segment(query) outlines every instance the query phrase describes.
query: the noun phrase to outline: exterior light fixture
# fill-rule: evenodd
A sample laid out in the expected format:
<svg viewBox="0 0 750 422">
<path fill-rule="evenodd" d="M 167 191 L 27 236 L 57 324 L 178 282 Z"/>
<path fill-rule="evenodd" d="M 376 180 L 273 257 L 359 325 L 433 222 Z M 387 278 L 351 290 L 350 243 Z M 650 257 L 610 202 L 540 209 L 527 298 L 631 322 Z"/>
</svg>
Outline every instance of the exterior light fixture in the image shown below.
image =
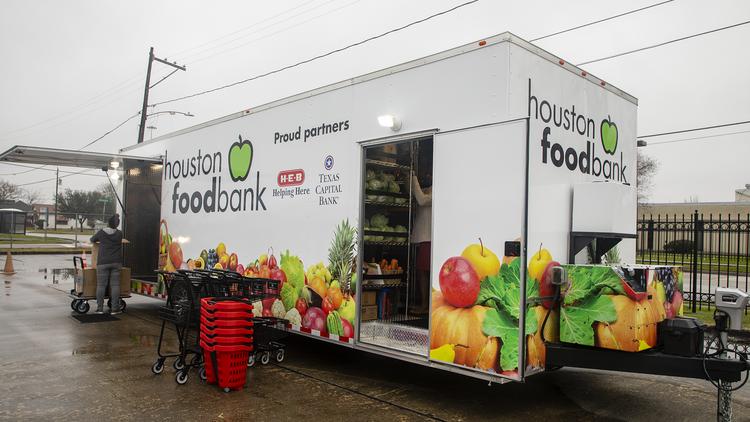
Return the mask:
<svg viewBox="0 0 750 422">
<path fill-rule="evenodd" d="M 378 122 L 380 126 L 384 127 L 389 128 L 395 132 L 400 130 L 402 125 L 401 121 L 393 115 L 382 115 L 378 117 Z"/>
<path fill-rule="evenodd" d="M 119 168 L 120 164 L 118 161 L 113 160 L 113 161 L 110 162 L 110 167 L 115 170 Z"/>
</svg>

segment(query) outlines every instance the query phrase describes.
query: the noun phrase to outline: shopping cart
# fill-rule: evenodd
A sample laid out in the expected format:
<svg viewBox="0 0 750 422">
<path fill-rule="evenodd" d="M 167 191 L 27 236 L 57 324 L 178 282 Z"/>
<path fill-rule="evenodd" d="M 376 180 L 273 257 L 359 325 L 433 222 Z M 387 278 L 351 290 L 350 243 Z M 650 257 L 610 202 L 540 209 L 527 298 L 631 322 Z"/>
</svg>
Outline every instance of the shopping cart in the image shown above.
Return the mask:
<svg viewBox="0 0 750 422">
<path fill-rule="evenodd" d="M 253 319 L 254 325 L 254 351 L 249 355 L 248 366 L 253 366 L 258 361 L 264 365 L 269 364 L 272 354 L 276 361 L 280 363 L 285 359 L 285 344 L 279 342 L 289 335 L 287 329 L 288 320 L 272 317 L 257 317 Z"/>
<path fill-rule="evenodd" d="M 159 311 L 159 315 L 162 321 L 157 349 L 158 358 L 151 368 L 154 374 L 159 374 L 163 372 L 165 362 L 167 358 L 174 358 L 173 367 L 176 371 L 175 380 L 180 385 L 187 383 L 190 369 L 200 367 L 203 363 L 203 355 L 199 343 L 199 318 L 200 298 L 206 295 L 206 284 L 203 276 L 190 271 L 180 271 L 174 272 L 159 272 L 164 279 L 167 291 L 167 298 L 166 303 Z M 164 353 L 162 350 L 165 328 L 169 323 L 174 325 L 178 340 L 178 351 L 174 353 Z"/>
</svg>

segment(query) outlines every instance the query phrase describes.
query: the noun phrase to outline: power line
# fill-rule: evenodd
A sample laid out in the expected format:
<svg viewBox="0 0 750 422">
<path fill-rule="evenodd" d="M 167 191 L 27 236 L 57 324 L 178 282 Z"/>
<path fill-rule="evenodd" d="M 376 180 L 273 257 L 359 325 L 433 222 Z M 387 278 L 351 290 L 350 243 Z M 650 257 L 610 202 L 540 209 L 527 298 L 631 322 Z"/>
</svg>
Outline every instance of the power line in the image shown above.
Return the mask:
<svg viewBox="0 0 750 422">
<path fill-rule="evenodd" d="M 658 133 L 640 136 L 637 136 L 638 139 L 642 139 L 646 138 L 662 136 L 683 133 L 697 131 L 719 128 L 740 125 L 746 124 L 750 123 L 750 119 L 745 121 L 741 121 L 730 123 L 700 127 L 675 131 Z"/>
<path fill-rule="evenodd" d="M 132 115 L 122 122 L 102 135 L 80 148 L 78 149 L 79 151 L 84 149 L 92 145 L 105 137 L 121 127 L 122 126 L 134 118 L 140 115 L 141 113 L 140 111 Z"/>
<path fill-rule="evenodd" d="M 286 31 L 290 30 L 322 17 L 329 15 L 358 3 L 363 0 L 355 0 L 339 7 L 311 17 L 310 18 L 289 26 L 283 28 L 277 31 L 269 33 L 269 34 L 254 38 L 248 41 L 212 54 L 195 59 L 188 64 L 193 64 L 201 62 L 217 56 L 225 54 L 253 43 L 273 36 Z M 260 32 L 264 29 L 277 25 L 275 24 L 254 32 Z M 306 11 L 295 16 L 307 13 Z"/>
<path fill-rule="evenodd" d="M 693 38 L 717 32 L 741 26 L 750 23 L 750 20 L 707 31 L 683 37 L 648 46 L 624 52 L 601 58 L 579 63 L 577 66 L 581 66 L 614 58 L 659 47 Z"/>
<path fill-rule="evenodd" d="M 278 73 L 346 50 L 386 36 L 432 19 L 452 12 L 458 9 L 478 2 L 480 0 L 471 0 L 445 10 L 396 28 L 345 46 L 280 68 L 258 75 L 251 77 L 225 85 L 176 98 L 156 103 L 151 106 L 157 106 L 203 95 L 225 89 Z"/>
<path fill-rule="evenodd" d="M 184 63 L 188 57 L 196 56 L 221 46 L 230 44 L 243 38 L 249 35 L 280 24 L 298 16 L 305 14 L 322 7 L 336 0 L 330 0 L 296 14 L 287 17 L 277 22 L 257 28 L 259 25 L 273 20 L 280 16 L 301 8 L 315 1 L 316 0 L 310 0 L 299 5 L 288 9 L 270 17 L 258 21 L 252 24 L 215 39 L 202 44 L 196 47 L 189 48 L 181 51 L 175 54 L 175 57 L 192 50 L 204 50 L 192 53 L 181 58 Z M 233 35 L 253 29 L 249 33 L 233 38 L 226 42 L 219 43 L 215 46 L 208 49 L 201 49 L 218 41 L 230 37 Z"/>
<path fill-rule="evenodd" d="M 673 140 L 657 142 L 649 143 L 648 146 L 652 146 L 666 144 L 683 142 L 697 140 L 722 137 L 740 134 L 746 133 L 750 133 L 750 130 L 745 130 L 743 131 L 739 131 L 720 134 L 714 135 L 710 135 L 702 136 L 698 137 L 684 138 Z"/>
<path fill-rule="evenodd" d="M 530 40 L 530 42 L 534 42 L 565 33 L 580 29 L 600 23 L 604 22 L 632 14 L 645 10 L 669 3 L 675 0 L 667 0 L 647 6 L 605 18 L 560 31 Z"/>
</svg>

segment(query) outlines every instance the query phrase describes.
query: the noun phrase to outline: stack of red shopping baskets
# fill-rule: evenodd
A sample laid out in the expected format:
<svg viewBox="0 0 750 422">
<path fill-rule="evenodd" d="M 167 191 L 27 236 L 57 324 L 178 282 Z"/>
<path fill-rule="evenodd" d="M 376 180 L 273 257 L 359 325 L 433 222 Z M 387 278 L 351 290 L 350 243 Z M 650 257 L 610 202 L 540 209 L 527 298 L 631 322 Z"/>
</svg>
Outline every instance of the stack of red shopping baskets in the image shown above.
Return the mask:
<svg viewBox="0 0 750 422">
<path fill-rule="evenodd" d="M 200 345 L 203 351 L 205 378 L 208 383 L 216 384 L 227 392 L 231 390 L 241 390 L 245 384 L 249 355 L 253 350 L 253 308 L 249 299 L 237 298 L 201 298 L 200 334 Z"/>
</svg>

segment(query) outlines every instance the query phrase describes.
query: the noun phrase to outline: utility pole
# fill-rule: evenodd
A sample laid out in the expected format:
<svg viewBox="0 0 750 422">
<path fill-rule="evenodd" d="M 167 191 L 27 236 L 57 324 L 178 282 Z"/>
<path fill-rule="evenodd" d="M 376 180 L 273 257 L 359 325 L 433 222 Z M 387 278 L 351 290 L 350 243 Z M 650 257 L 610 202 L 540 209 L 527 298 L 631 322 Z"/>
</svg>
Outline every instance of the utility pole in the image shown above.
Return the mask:
<svg viewBox="0 0 750 422">
<path fill-rule="evenodd" d="M 187 67 L 177 65 L 176 62 L 171 63 L 164 59 L 160 59 L 154 56 L 154 50 L 151 46 L 149 53 L 149 57 L 143 101 L 139 130 L 138 143 L 142 143 L 144 139 L 145 126 L 147 115 L 148 100 L 149 90 L 179 70 L 185 71 Z M 176 69 L 152 85 L 150 85 L 150 79 L 153 60 L 175 68 Z"/>
<path fill-rule="evenodd" d="M 58 198 L 59 178 L 59 168 L 57 168 L 56 173 L 56 180 L 55 201 L 55 219 L 54 226 L 55 230 L 57 229 L 58 211 Z"/>
</svg>

